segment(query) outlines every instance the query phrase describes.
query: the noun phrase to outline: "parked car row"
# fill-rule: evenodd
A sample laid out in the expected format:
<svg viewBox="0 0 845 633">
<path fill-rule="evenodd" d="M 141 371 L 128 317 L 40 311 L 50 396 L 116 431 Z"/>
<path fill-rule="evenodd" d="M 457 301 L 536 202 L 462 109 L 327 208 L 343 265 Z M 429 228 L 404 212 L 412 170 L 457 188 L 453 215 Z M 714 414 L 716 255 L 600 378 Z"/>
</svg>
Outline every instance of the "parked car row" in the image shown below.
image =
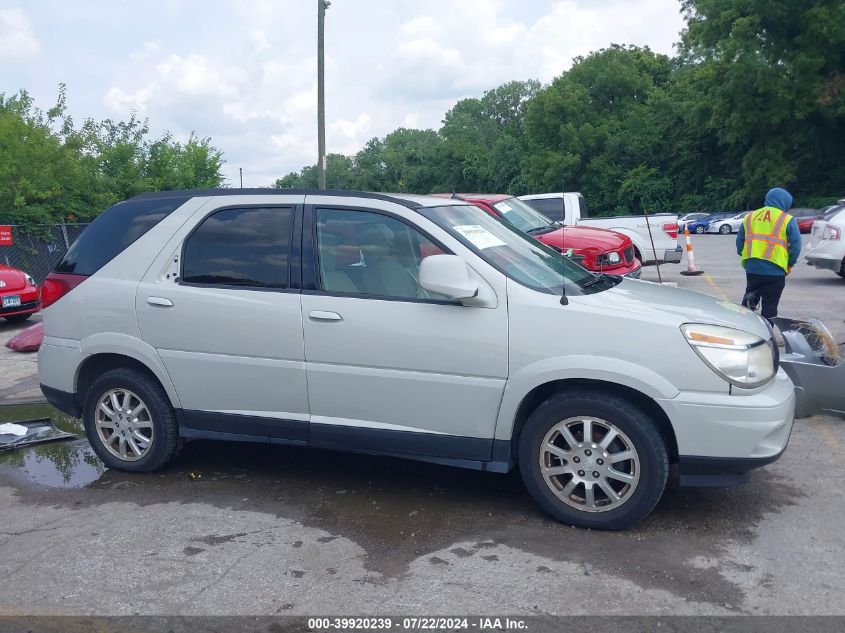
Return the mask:
<svg viewBox="0 0 845 633">
<path fill-rule="evenodd" d="M 702 234 L 707 233 L 730 234 L 737 232 L 742 221 L 749 211 L 744 211 L 739 213 L 730 212 L 704 213 L 691 213 L 682 217 L 678 222 L 681 233 L 686 227 L 691 233 Z M 789 214 L 796 218 L 801 233 L 810 233 L 814 222 L 824 215 L 825 211 L 832 209 L 832 206 L 821 210 L 809 208 L 794 208 L 789 210 Z"/>
<path fill-rule="evenodd" d="M 469 202 L 490 214 L 503 220 L 582 265 L 590 271 L 638 278 L 641 273 L 641 263 L 636 256 L 636 251 L 630 238 L 618 232 L 598 228 L 565 226 L 545 216 L 515 197 L 498 194 L 456 194 L 439 194 Z"/>
<path fill-rule="evenodd" d="M 635 255 L 643 264 L 654 263 L 680 263 L 683 251 L 677 242 L 679 228 L 677 214 L 657 214 L 649 216 L 648 222 L 645 215 L 596 216 L 592 214 L 583 195 L 577 192 L 555 192 L 520 196 L 521 200 L 547 217 L 568 226 L 574 226 L 607 229 L 629 237 L 634 245 Z"/>
</svg>

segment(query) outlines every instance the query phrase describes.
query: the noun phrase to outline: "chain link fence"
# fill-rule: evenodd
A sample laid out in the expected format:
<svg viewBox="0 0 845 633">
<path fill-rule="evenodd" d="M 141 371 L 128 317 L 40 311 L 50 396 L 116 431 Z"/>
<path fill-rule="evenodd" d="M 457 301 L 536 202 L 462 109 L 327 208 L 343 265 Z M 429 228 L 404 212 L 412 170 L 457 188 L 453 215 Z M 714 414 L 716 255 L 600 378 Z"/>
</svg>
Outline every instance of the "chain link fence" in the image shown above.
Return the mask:
<svg viewBox="0 0 845 633">
<path fill-rule="evenodd" d="M 46 226 L 29 226 L 11 225 L 13 246 L 0 246 L 0 263 L 25 271 L 35 279 L 36 283 L 40 285 L 66 253 L 70 246 L 89 224 L 58 224 Z"/>
</svg>

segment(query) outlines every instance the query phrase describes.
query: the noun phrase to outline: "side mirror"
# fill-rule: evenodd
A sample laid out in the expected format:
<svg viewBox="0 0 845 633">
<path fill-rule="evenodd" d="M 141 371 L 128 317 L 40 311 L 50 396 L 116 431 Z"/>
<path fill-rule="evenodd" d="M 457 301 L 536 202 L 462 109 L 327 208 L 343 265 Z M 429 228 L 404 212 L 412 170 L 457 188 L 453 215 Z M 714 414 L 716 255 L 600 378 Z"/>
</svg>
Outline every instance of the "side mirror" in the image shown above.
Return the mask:
<svg viewBox="0 0 845 633">
<path fill-rule="evenodd" d="M 432 255 L 422 260 L 419 272 L 419 283 L 422 288 L 455 299 L 465 299 L 474 297 L 478 294 L 479 284 L 471 277 L 469 269 L 463 259 L 454 255 Z"/>
</svg>

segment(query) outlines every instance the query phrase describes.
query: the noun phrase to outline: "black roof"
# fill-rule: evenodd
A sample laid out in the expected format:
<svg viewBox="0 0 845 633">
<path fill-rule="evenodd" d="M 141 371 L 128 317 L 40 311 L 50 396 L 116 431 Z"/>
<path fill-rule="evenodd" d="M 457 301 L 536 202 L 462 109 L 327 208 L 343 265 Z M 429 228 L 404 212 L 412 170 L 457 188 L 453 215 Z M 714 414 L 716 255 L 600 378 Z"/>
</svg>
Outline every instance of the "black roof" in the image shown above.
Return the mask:
<svg viewBox="0 0 845 633">
<path fill-rule="evenodd" d="M 214 189 L 174 190 L 147 192 L 138 194 L 130 199 L 137 200 L 181 199 L 185 201 L 197 197 L 249 195 L 310 195 L 333 196 L 352 196 L 356 197 L 383 200 L 393 202 L 414 210 L 423 206 L 415 202 L 399 197 L 380 193 L 343 190 L 298 189 L 290 188 L 286 189 L 278 188 L 218 188 Z"/>
</svg>

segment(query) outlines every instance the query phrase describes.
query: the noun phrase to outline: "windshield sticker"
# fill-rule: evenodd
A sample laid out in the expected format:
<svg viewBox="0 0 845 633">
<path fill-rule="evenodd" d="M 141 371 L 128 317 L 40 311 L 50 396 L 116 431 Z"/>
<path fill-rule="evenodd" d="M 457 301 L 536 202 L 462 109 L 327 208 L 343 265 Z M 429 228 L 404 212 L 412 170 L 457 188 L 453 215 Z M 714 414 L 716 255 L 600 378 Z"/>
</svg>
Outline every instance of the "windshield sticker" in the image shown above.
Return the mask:
<svg viewBox="0 0 845 633">
<path fill-rule="evenodd" d="M 500 246 L 505 246 L 504 242 L 480 225 L 460 225 L 452 227 L 459 233 L 477 248 L 482 250 L 488 248 Z"/>
<path fill-rule="evenodd" d="M 504 213 L 506 213 L 513 210 L 511 206 L 504 202 L 501 202 L 494 205 L 494 207 L 498 210 Z"/>
</svg>

